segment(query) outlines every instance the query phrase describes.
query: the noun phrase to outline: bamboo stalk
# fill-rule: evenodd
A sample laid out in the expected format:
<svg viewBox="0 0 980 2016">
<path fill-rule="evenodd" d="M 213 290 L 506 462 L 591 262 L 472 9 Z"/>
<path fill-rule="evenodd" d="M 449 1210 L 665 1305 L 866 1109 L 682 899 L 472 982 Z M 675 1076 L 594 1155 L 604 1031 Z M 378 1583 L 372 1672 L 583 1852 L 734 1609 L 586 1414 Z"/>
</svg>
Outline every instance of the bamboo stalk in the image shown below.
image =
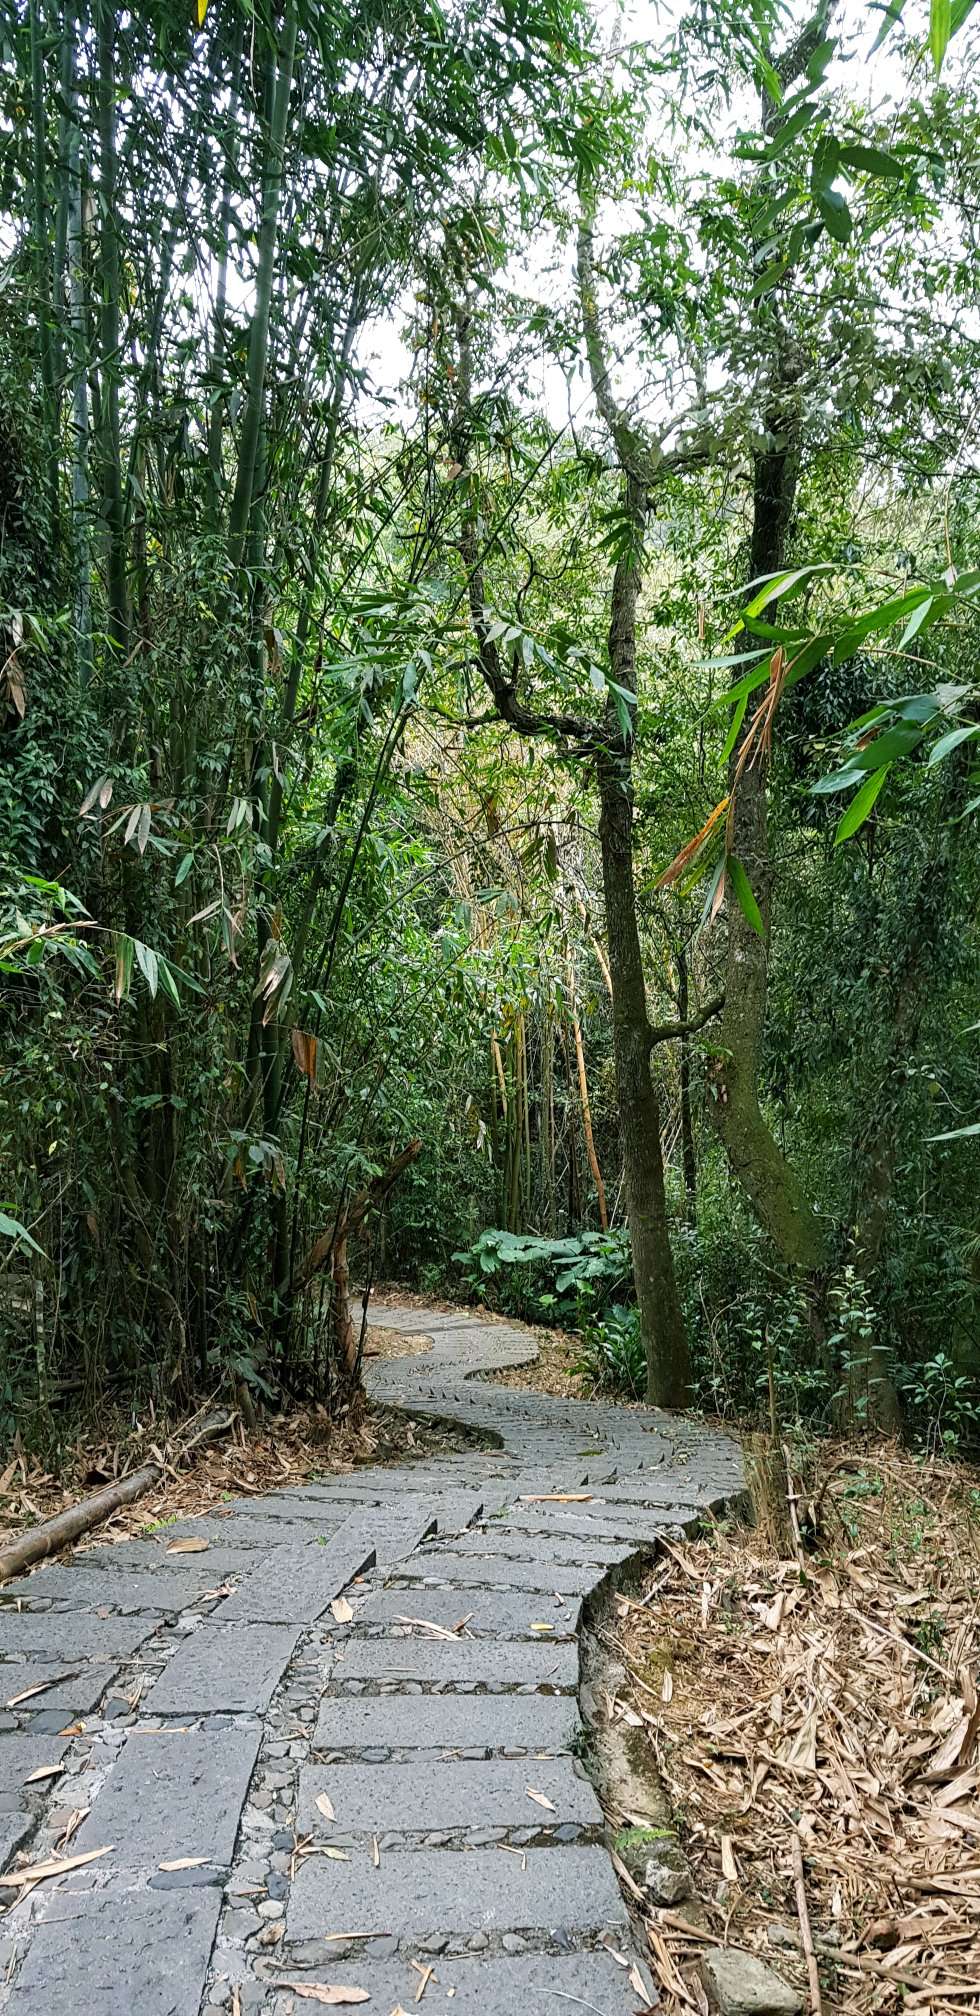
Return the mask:
<svg viewBox="0 0 980 2016">
<path fill-rule="evenodd" d="M 574 1040 L 583 1129 L 587 1154 L 597 1192 L 599 1217 L 602 1230 L 608 1230 L 608 1213 L 606 1195 L 595 1146 L 583 1044 L 577 1009 L 573 965 L 569 958 L 568 969 L 569 1010 Z"/>
<path fill-rule="evenodd" d="M 806 1960 L 811 2002 L 812 2016 L 822 2016 L 822 1999 L 818 1964 L 813 1942 L 807 1902 L 801 1839 L 798 1830 L 794 1829 L 791 1838 L 791 1851 L 797 1908 L 803 1948 Z"/>
<path fill-rule="evenodd" d="M 108 0 L 98 0 L 96 13 L 97 83 L 101 217 L 100 254 L 101 308 L 101 345 L 100 454 L 103 515 L 107 533 L 108 631 L 112 644 L 121 655 L 128 647 L 129 626 L 119 404 L 120 300 L 120 265 L 117 210 L 116 97 L 115 51 L 116 15 Z"/>
<path fill-rule="evenodd" d="M 259 448 L 265 408 L 266 379 L 278 237 L 285 143 L 297 37 L 298 15 L 296 0 L 291 0 L 286 9 L 278 51 L 269 59 L 275 75 L 262 178 L 261 218 L 259 226 L 255 308 L 250 329 L 247 371 L 247 391 L 240 443 L 236 484 L 230 512 L 229 549 L 235 566 L 242 565 L 252 510 Z"/>
</svg>

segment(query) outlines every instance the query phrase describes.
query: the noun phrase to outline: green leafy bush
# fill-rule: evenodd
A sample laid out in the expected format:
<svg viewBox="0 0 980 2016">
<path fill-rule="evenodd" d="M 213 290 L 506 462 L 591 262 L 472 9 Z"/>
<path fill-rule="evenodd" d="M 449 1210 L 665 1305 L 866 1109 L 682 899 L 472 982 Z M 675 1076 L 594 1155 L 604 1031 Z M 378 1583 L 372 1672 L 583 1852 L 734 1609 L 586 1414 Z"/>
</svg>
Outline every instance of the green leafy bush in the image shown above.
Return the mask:
<svg viewBox="0 0 980 2016">
<path fill-rule="evenodd" d="M 625 1231 L 586 1232 L 555 1240 L 490 1228 L 470 1248 L 454 1254 L 470 1294 L 511 1315 L 562 1324 L 578 1325 L 605 1308 L 617 1292 L 622 1293 L 631 1276 L 628 1237 Z"/>
<path fill-rule="evenodd" d="M 646 1393 L 646 1361 L 640 1332 L 638 1311 L 635 1306 L 617 1302 L 610 1305 L 601 1318 L 587 1324 L 583 1333 L 581 1370 L 598 1386 L 641 1400 Z"/>
</svg>

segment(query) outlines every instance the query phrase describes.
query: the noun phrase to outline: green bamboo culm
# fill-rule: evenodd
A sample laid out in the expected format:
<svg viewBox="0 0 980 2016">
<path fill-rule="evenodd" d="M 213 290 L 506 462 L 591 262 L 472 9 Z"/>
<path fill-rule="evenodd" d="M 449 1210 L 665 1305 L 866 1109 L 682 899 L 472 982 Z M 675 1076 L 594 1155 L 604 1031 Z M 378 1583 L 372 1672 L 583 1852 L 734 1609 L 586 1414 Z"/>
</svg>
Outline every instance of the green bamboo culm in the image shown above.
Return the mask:
<svg viewBox="0 0 980 2016">
<path fill-rule="evenodd" d="M 30 0 L 29 14 L 33 172 L 34 180 L 34 273 L 42 387 L 47 499 L 50 539 L 54 547 L 58 537 L 59 495 L 58 404 L 56 381 L 56 359 L 48 189 L 47 131 L 44 85 L 44 42 L 39 0 Z"/>
<path fill-rule="evenodd" d="M 102 510 L 106 533 L 107 591 L 107 629 L 110 642 L 122 658 L 129 644 L 129 612 L 120 435 L 119 387 L 120 365 L 120 268 L 117 207 L 116 92 L 115 63 L 117 20 L 114 8 L 99 0 L 96 8 L 97 98 L 99 137 L 101 225 L 100 249 L 101 335 L 101 394 L 99 412 L 99 448 L 101 468 Z"/>
<path fill-rule="evenodd" d="M 297 36 L 297 8 L 294 0 L 290 0 L 284 16 L 264 159 L 255 307 L 250 330 L 247 370 L 247 392 L 239 448 L 237 475 L 230 513 L 229 550 L 233 565 L 239 569 L 243 563 L 254 492 L 260 436 L 263 422 L 270 324 L 275 275 L 284 151 Z M 270 53 L 270 63 L 275 64 L 275 56 Z"/>
</svg>

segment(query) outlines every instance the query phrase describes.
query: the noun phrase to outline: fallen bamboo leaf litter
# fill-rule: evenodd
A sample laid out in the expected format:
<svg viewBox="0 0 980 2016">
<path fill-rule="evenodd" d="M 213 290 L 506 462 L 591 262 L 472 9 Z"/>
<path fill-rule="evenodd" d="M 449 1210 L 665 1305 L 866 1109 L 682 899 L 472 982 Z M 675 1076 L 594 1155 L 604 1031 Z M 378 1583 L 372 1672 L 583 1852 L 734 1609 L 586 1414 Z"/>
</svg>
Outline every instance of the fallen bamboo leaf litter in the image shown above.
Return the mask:
<svg viewBox="0 0 980 2016">
<path fill-rule="evenodd" d="M 815 1968 L 825 2011 L 891 2016 L 901 2005 L 933 2015 L 980 2006 L 980 1731 L 976 1679 L 980 1654 L 980 1542 L 973 1472 L 940 1461 L 924 1465 L 898 1450 L 864 1463 L 862 1451 L 846 1450 L 821 1496 L 819 1545 L 801 1561 L 779 1561 L 752 1532 L 724 1532 L 670 1549 L 643 1600 L 615 1599 L 617 1648 L 628 1672 L 613 1711 L 641 1730 L 679 1822 L 679 1833 L 708 1915 L 708 1934 L 684 1923 L 683 1910 L 654 1913 L 650 1949 L 660 1991 L 672 2008 L 702 2005 L 697 1955 L 707 1939 L 754 1953 L 793 1980 L 813 2009 Z M 813 1499 L 800 1487 L 801 1516 L 813 1531 Z M 804 1923 L 795 1839 L 803 1872 Z"/>
</svg>

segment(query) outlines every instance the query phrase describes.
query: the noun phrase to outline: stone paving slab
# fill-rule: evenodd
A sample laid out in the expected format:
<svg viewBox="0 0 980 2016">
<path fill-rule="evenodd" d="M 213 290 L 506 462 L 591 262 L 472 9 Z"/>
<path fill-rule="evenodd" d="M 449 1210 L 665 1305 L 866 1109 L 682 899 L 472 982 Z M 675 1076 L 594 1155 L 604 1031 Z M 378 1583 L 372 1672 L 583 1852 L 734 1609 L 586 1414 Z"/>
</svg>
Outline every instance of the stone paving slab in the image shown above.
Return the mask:
<svg viewBox="0 0 980 2016">
<path fill-rule="evenodd" d="M 453 1551 L 465 1554 L 484 1554 L 490 1546 L 496 1556 L 539 1562 L 544 1557 L 558 1565 L 576 1567 L 603 1567 L 616 1564 L 628 1555 L 630 1547 L 609 1542 L 604 1535 L 594 1540 L 576 1535 L 569 1537 L 559 1530 L 552 1532 L 543 1524 L 538 1534 L 511 1519 L 504 1530 L 494 1527 L 457 1536 Z M 542 1548 L 540 1532 L 546 1533 L 548 1548 Z"/>
<path fill-rule="evenodd" d="M 557 1688 L 575 1688 L 578 1678 L 578 1648 L 572 1643 L 536 1643 L 527 1641 L 444 1639 L 414 1635 L 395 1639 L 351 1638 L 334 1665 L 332 1679 L 339 1684 L 351 1679 L 386 1680 L 418 1680 L 428 1683 L 509 1686 L 550 1684 Z"/>
<path fill-rule="evenodd" d="M 609 1953 L 603 1950 L 570 1954 L 486 1957 L 460 1960 L 432 1958 L 433 1973 L 428 1980 L 420 2016 L 578 2016 L 582 2008 L 597 2016 L 636 2016 L 641 2005 L 626 1972 Z M 371 1997 L 369 2007 L 383 2016 L 398 2007 L 413 2012 L 420 1976 L 405 1959 L 386 1961 L 359 1959 L 319 1971 L 315 1978 L 360 1984 Z M 295 1979 L 305 1978 L 301 1969 L 295 1969 Z"/>
<path fill-rule="evenodd" d="M 308 1767 L 299 1773 L 298 1832 L 328 1838 L 337 1832 L 444 1831 L 463 1829 L 547 1827 L 568 1824 L 595 1826 L 602 1823 L 602 1812 L 591 1783 L 576 1774 L 569 1758 L 527 1760 L 496 1759 L 474 1762 L 428 1763 L 422 1772 L 414 1762 L 395 1764 L 338 1764 Z M 335 1824 L 326 1823 L 315 1801 L 325 1793 L 335 1810 Z M 528 1786 L 551 1801 L 553 1814 L 529 1796 Z"/>
<path fill-rule="evenodd" d="M 321 1935 L 327 1923 L 355 1934 L 394 1934 L 402 1938 L 465 1929 L 470 1933 L 574 1931 L 576 1938 L 610 1928 L 626 1930 L 626 1912 L 609 1857 L 602 1847 L 529 1848 L 524 1859 L 500 1849 L 424 1850 L 385 1854 L 376 1869 L 370 1850 L 352 1851 L 349 1863 L 329 1862 L 315 1856 L 304 1860 L 297 1871 L 286 1912 L 287 1939 L 299 1941 Z"/>
<path fill-rule="evenodd" d="M 181 1644 L 164 1672 L 142 1700 L 142 1712 L 147 1715 L 207 1715 L 219 1712 L 264 1713 L 300 1636 L 299 1627 L 241 1623 L 236 1626 L 202 1626 Z"/>
<path fill-rule="evenodd" d="M 90 1664 L 80 1669 L 73 1667 L 69 1659 L 41 1664 L 32 1662 L 8 1662 L 0 1665 L 0 1707 L 11 1708 L 20 1716 L 30 1716 L 32 1729 L 46 1730 L 53 1717 L 55 1726 L 67 1716 L 87 1714 L 95 1708 L 114 1679 L 117 1668 L 113 1663 Z M 17 1697 L 35 1688 L 44 1690 L 29 1693 L 29 1698 L 19 1701 Z M 51 1621 L 57 1629 L 62 1620 L 58 1618 Z"/>
<path fill-rule="evenodd" d="M 476 1754 L 512 1750 L 558 1753 L 569 1750 L 580 1728 L 574 1700 L 562 1695 L 525 1695 L 461 1696 L 396 1694 L 385 1696 L 338 1697 L 326 1695 L 321 1701 L 313 1747 L 323 1751 L 361 1751 L 396 1748 L 470 1751 Z"/>
<path fill-rule="evenodd" d="M 674 1505 L 643 1508 L 590 1507 L 570 1508 L 567 1512 L 559 1508 L 534 1510 L 517 1508 L 510 1523 L 511 1533 L 525 1532 L 540 1543 L 574 1539 L 584 1547 L 621 1542 L 620 1555 L 644 1545 L 655 1545 L 659 1533 L 675 1533 L 686 1524 L 693 1525 L 702 1517 L 698 1507 Z"/>
<path fill-rule="evenodd" d="M 8 1811 L 0 1811 L 0 1871 L 5 1870 L 15 1855 L 17 1850 L 28 1838 L 34 1824 L 30 1816 L 21 1810 Z"/>
<path fill-rule="evenodd" d="M 189 1857 L 206 1857 L 212 1869 L 230 1866 L 240 1817 L 261 1738 L 261 1725 L 256 1721 L 246 1724 L 206 1725 L 200 1730 L 131 1731 L 88 1817 L 73 1839 L 74 1853 L 113 1843 L 113 1853 L 104 1860 L 110 1887 L 120 1874 L 157 1873 L 161 1861 Z"/>
<path fill-rule="evenodd" d="M 297 1547 L 278 1546 L 263 1565 L 244 1577 L 236 1593 L 221 1603 L 211 1616 L 219 1628 L 239 1621 L 304 1625 L 319 1619 L 333 1598 L 367 1568 L 374 1566 L 376 1546 L 370 1535 L 363 1535 L 360 1520 L 340 1529 L 324 1546 L 308 1541 Z"/>
<path fill-rule="evenodd" d="M 26 1796 L 31 1788 L 25 1788 L 25 1782 L 32 1772 L 46 1766 L 60 1764 L 68 1745 L 68 1739 L 56 1735 L 0 1734 L 0 1795 Z"/>
<path fill-rule="evenodd" d="M 200 1576 L 205 1587 L 217 1585 L 229 1575 L 250 1564 L 253 1550 L 244 1546 L 234 1548 L 224 1545 L 223 1539 L 210 1540 L 206 1551 L 189 1555 L 168 1553 L 175 1541 L 185 1537 L 182 1529 L 167 1526 L 129 1542 L 121 1542 L 116 1545 L 84 1550 L 62 1565 L 68 1574 L 80 1569 L 126 1574 L 154 1572 L 162 1566 L 184 1574 Z M 55 1574 L 52 1568 L 37 1569 L 27 1582 L 10 1585 L 10 1593 L 22 1594 L 43 1576 Z"/>
<path fill-rule="evenodd" d="M 454 1630 L 465 1617 L 465 1632 L 476 1637 L 546 1637 L 558 1639 L 574 1637 L 580 1602 L 576 1596 L 566 1597 L 559 1603 L 551 1594 L 539 1592 L 435 1589 L 409 1589 L 404 1587 L 375 1592 L 357 1612 L 357 1626 L 395 1625 L 400 1617 L 415 1617 Z M 551 1632 L 539 1634 L 535 1626 L 549 1623 Z M 331 1638 L 341 1627 L 331 1626 Z"/>
<path fill-rule="evenodd" d="M 221 1893 L 215 1887 L 112 1896 L 104 1893 L 62 1894 L 50 1899 L 7 2004 L 6 2016 L 196 2016 L 221 1905 Z"/>
<path fill-rule="evenodd" d="M 25 1602 L 52 1601 L 85 1611 L 107 1606 L 125 1615 L 142 1612 L 152 1613 L 145 1626 L 130 1626 L 127 1634 L 117 1629 L 118 1646 L 110 1641 L 112 1630 L 106 1632 L 105 1656 L 117 1650 L 124 1657 L 140 1643 L 140 1631 L 144 1635 L 156 1628 L 152 1612 L 173 1614 L 198 1602 L 207 1588 L 215 1586 L 217 1579 L 197 1565 L 198 1557 L 187 1557 L 196 1565 L 183 1567 L 178 1561 L 157 1563 L 151 1557 L 140 1571 L 97 1569 L 71 1563 L 36 1573 L 23 1588 Z M 7 1646 L 7 1621 L 0 1616 L 0 1645 Z"/>
<path fill-rule="evenodd" d="M 460 1587 L 485 1588 L 495 1586 L 583 1595 L 593 1586 L 597 1578 L 594 1569 L 584 1566 L 575 1569 L 545 1562 L 516 1561 L 491 1553 L 492 1536 L 488 1536 L 488 1550 L 485 1556 L 472 1556 L 447 1550 L 426 1551 L 414 1557 L 406 1570 L 413 1578 L 452 1583 Z"/>
<path fill-rule="evenodd" d="M 413 1497 L 390 1508 L 384 1506 L 365 1511 L 359 1521 L 359 1530 L 373 1545 L 378 1568 L 382 1568 L 399 1563 L 409 1556 L 428 1536 L 436 1532 L 437 1516 L 433 1500 Z"/>
<path fill-rule="evenodd" d="M 191 1558 L 204 1562 L 213 1556 L 220 1561 L 225 1551 L 235 1560 L 240 1573 L 242 1564 L 247 1565 L 247 1556 L 256 1550 L 267 1551 L 284 1543 L 292 1525 L 298 1542 L 317 1537 L 329 1539 L 337 1529 L 338 1520 L 329 1516 L 322 1520 L 285 1521 L 279 1518 L 262 1516 L 259 1509 L 261 1501 L 256 1500 L 256 1512 L 224 1518 L 202 1517 L 185 1521 L 168 1533 L 169 1542 L 185 1538 L 203 1538 L 209 1542 L 209 1554 Z"/>
</svg>

